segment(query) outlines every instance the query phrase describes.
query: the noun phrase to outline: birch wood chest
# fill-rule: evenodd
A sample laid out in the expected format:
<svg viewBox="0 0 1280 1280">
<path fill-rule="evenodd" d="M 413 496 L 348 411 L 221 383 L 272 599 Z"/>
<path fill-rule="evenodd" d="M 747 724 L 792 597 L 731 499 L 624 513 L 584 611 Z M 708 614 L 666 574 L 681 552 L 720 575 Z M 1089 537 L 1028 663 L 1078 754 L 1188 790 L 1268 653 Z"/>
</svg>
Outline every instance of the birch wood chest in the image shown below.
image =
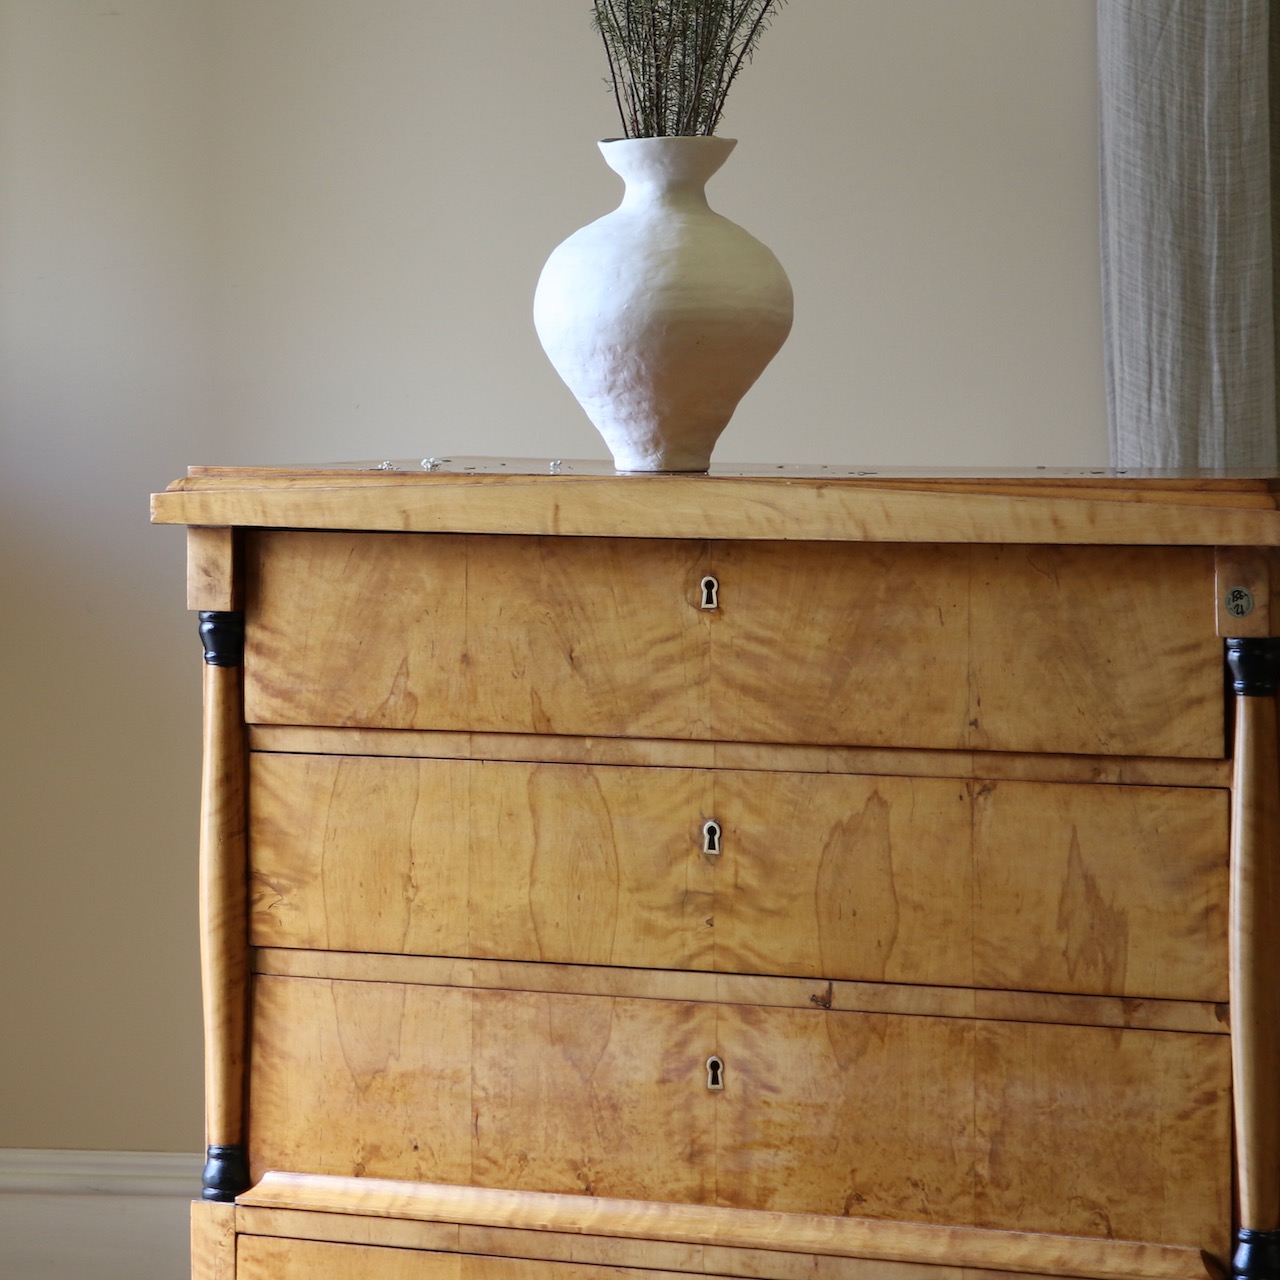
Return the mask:
<svg viewBox="0 0 1280 1280">
<path fill-rule="evenodd" d="M 216 1280 L 631 1280 L 665 1273 L 781 1280 L 963 1280 L 1015 1276 L 1198 1280 L 1231 1272 L 1274 1280 L 1280 1255 L 1280 797 L 1275 694 L 1280 607 L 1272 586 L 1280 520 L 1269 480 L 1147 475 L 884 476 L 792 469 L 674 477 L 591 474 L 586 467 L 474 462 L 435 469 L 196 470 L 153 500 L 155 521 L 189 526 L 189 606 L 200 613 L 206 660 L 201 876 L 209 1162 L 193 1218 L 193 1274 Z"/>
</svg>

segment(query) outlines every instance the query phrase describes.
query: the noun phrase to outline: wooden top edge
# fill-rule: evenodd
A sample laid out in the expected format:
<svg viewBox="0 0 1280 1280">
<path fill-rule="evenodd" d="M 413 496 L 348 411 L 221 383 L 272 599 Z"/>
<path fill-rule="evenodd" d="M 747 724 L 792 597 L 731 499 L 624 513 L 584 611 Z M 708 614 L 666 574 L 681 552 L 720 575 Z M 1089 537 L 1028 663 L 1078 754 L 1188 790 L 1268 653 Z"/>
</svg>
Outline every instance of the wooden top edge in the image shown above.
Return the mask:
<svg viewBox="0 0 1280 1280">
<path fill-rule="evenodd" d="M 723 1246 L 1012 1271 L 1103 1280 L 1201 1280 L 1214 1274 L 1200 1250 L 1187 1246 L 1037 1234 L 986 1229 L 685 1204 L 622 1200 L 561 1194 L 270 1171 L 236 1202 L 247 1207 L 319 1211 L 369 1216 Z"/>
<path fill-rule="evenodd" d="M 153 523 L 198 526 L 648 538 L 954 543 L 1207 546 L 1280 546 L 1280 515 L 1271 496 L 1259 493 L 1138 493 L 1132 490 L 1018 491 L 900 488 L 851 485 L 724 481 L 685 482 L 673 477 L 636 485 L 629 480 L 547 487 L 525 476 L 523 483 L 369 486 L 344 484 L 241 487 L 168 491 L 152 497 Z"/>
<path fill-rule="evenodd" d="M 880 474 L 818 474 L 797 468 L 697 475 L 535 474 L 532 470 L 403 472 L 382 470 L 194 468 L 192 474 L 152 497 L 152 522 L 208 526 L 624 537 L 1143 545 L 1280 546 L 1276 482 L 1264 476 L 1100 472 Z"/>
<path fill-rule="evenodd" d="M 436 483 L 449 480 L 477 483 L 535 479 L 560 484 L 603 478 L 638 485 L 660 479 L 699 482 L 710 480 L 856 482 L 869 485 L 985 486 L 1027 483 L 1077 487 L 1126 487 L 1200 491 L 1273 493 L 1280 479 L 1265 472 L 1241 469 L 1157 469 L 1094 467 L 1061 468 L 1039 467 L 933 468 L 847 464 L 735 463 L 714 464 L 706 473 L 626 473 L 600 461 L 456 456 L 440 459 L 368 461 L 263 466 L 194 465 L 171 488 L 187 488 L 209 481 L 265 481 L 281 483 L 327 479 L 365 484 Z"/>
</svg>

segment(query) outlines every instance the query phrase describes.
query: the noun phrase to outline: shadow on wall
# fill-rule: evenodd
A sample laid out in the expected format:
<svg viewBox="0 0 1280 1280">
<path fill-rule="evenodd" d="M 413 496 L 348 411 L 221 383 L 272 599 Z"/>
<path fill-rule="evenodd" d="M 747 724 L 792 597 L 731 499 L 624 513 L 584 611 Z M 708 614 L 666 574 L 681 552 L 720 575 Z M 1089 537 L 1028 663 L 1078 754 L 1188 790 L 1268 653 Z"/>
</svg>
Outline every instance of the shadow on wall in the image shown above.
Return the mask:
<svg viewBox="0 0 1280 1280">
<path fill-rule="evenodd" d="M 11 550 L 0 565 L 0 593 L 7 621 L 0 680 L 8 730 L 0 740 L 0 785 L 6 891 L 0 897 L 0 968 L 13 979 L 0 985 L 0 1080 L 0 1147 L 198 1150 L 202 1141 L 198 962 L 195 926 L 200 650 L 183 598 L 181 536 L 146 525 L 146 494 L 132 480 L 24 486 L 11 470 L 0 510 L 0 544 Z"/>
</svg>

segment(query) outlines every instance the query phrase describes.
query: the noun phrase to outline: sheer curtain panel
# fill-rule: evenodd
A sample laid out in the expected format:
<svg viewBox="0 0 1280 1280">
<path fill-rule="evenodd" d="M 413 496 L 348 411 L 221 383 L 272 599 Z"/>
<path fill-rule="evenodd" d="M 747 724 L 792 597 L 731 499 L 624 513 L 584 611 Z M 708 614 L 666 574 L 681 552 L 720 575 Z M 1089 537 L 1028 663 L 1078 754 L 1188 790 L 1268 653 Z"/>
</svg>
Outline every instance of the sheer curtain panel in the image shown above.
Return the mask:
<svg viewBox="0 0 1280 1280">
<path fill-rule="evenodd" d="M 1107 381 L 1113 463 L 1122 467 L 1275 469 L 1277 462 L 1276 389 L 1272 210 L 1271 107 L 1275 35 L 1280 24 L 1273 0 L 1098 0 L 1102 247 Z"/>
</svg>

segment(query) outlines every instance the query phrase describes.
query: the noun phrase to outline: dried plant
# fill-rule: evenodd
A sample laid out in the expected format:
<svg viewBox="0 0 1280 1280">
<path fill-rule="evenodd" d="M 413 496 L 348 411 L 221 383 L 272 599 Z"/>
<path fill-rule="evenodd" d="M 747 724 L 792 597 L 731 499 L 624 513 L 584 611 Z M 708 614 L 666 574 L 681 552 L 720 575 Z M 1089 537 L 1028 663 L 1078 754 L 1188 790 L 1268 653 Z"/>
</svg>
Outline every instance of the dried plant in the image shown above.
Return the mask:
<svg viewBox="0 0 1280 1280">
<path fill-rule="evenodd" d="M 594 0 L 594 24 L 606 48 L 613 90 L 626 137 L 711 135 L 719 124 L 729 90 L 744 65 L 749 62 L 770 21 L 787 0 Z"/>
</svg>

